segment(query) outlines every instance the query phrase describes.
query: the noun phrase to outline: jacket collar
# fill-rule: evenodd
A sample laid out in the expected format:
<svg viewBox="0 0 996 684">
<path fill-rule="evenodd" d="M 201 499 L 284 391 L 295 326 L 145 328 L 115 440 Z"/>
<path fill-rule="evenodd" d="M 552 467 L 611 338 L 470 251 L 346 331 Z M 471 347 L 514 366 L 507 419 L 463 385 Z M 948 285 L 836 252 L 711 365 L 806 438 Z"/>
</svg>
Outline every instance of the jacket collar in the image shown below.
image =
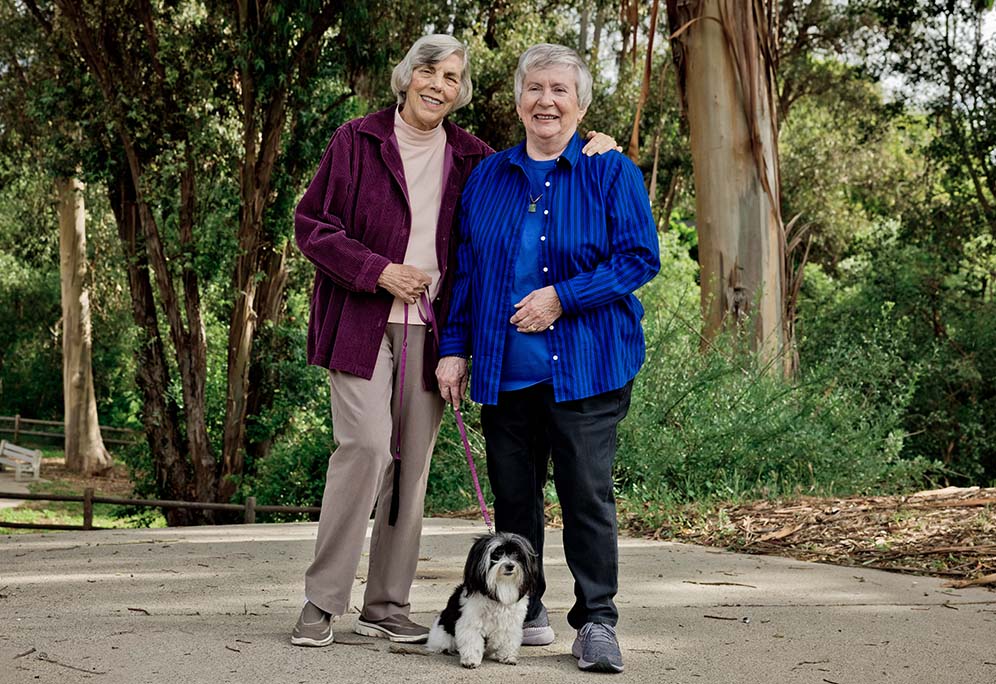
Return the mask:
<svg viewBox="0 0 996 684">
<path fill-rule="evenodd" d="M 362 133 L 371 135 L 383 143 L 394 136 L 394 119 L 398 106 L 394 105 L 387 108 L 363 117 L 358 130 Z M 447 138 L 447 144 L 453 151 L 454 155 L 461 157 L 472 154 L 479 153 L 480 147 L 473 144 L 474 138 L 464 130 L 445 119 L 443 123 Z"/>
</svg>

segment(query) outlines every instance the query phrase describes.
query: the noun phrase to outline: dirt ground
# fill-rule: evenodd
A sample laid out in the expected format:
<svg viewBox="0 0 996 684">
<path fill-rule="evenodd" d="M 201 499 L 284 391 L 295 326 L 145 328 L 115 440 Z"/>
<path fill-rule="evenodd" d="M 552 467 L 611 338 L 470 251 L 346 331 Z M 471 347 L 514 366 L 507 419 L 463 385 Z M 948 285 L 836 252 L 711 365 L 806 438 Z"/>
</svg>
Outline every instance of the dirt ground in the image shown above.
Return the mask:
<svg viewBox="0 0 996 684">
<path fill-rule="evenodd" d="M 128 468 L 121 464 L 115 464 L 107 475 L 88 477 L 67 470 L 63 459 L 45 458 L 42 463 L 41 474 L 44 479 L 52 481 L 60 481 L 73 489 L 77 489 L 81 492 L 88 487 L 94 488 L 96 494 L 105 496 L 126 498 L 131 496 L 133 492 L 133 484 L 129 476 Z M 44 488 L 39 488 L 35 491 L 40 491 Z"/>
<path fill-rule="evenodd" d="M 794 500 L 762 501 L 722 509 L 682 529 L 643 530 L 649 537 L 722 547 L 739 552 L 785 556 L 805 560 L 951 578 L 953 586 L 960 587 L 972 585 L 996 587 L 996 488 L 949 488 L 908 495 L 842 498 L 836 499 L 803 497 Z"/>
</svg>

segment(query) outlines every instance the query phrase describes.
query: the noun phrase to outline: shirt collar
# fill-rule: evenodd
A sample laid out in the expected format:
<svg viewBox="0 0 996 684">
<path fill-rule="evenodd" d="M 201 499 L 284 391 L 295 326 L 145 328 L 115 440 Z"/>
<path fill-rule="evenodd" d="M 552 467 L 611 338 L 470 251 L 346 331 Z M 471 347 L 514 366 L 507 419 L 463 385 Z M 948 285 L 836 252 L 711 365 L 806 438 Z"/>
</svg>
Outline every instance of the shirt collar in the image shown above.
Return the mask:
<svg viewBox="0 0 996 684">
<path fill-rule="evenodd" d="M 572 168 L 576 165 L 580 157 L 583 146 L 583 141 L 579 133 L 576 130 L 567 146 L 561 155 L 557 158 L 558 166 L 565 164 Z M 526 150 L 526 142 L 524 141 L 512 149 L 510 156 L 510 162 L 523 169 L 528 158 Z"/>
</svg>

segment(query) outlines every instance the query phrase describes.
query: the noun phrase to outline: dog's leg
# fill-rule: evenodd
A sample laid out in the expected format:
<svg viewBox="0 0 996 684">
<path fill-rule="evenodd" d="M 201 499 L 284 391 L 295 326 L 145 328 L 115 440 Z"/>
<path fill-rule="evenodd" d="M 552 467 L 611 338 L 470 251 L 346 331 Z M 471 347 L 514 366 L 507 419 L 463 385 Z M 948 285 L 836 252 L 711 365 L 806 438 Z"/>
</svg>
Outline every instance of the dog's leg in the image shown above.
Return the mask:
<svg viewBox="0 0 996 684">
<path fill-rule="evenodd" d="M 483 660 L 485 645 L 484 638 L 477 624 L 469 625 L 462 620 L 457 622 L 455 639 L 460 658 L 461 665 L 467 668 L 478 668 Z"/>
<path fill-rule="evenodd" d="M 499 630 L 491 635 L 488 642 L 494 653 L 494 659 L 500 663 L 514 665 L 517 663 L 517 656 L 522 638 L 522 629 L 520 625 L 518 628 L 514 627 Z"/>
<path fill-rule="evenodd" d="M 427 641 L 426 648 L 429 652 L 438 653 L 450 652 L 451 653 L 456 652 L 454 641 L 451 635 L 445 631 L 444 627 L 440 623 L 440 619 L 437 617 L 432 626 Z"/>
</svg>

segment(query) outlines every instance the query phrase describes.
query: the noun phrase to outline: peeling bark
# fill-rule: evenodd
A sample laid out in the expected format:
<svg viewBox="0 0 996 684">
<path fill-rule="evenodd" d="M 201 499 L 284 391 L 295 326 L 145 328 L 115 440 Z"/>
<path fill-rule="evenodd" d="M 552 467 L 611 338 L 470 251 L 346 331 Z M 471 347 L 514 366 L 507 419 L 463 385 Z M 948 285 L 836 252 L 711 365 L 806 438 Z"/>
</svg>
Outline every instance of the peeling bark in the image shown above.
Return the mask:
<svg viewBox="0 0 996 684">
<path fill-rule="evenodd" d="M 701 301 L 705 340 L 712 340 L 722 329 L 731 327 L 748 334 L 752 348 L 760 353 L 762 360 L 788 374 L 795 370 L 790 325 L 786 325 L 785 237 L 780 212 L 777 137 L 777 120 L 770 6 L 763 0 L 744 2 L 729 0 L 702 0 L 685 3 L 668 0 L 667 9 L 679 82 L 689 126 L 696 194 L 696 214 L 701 272 Z"/>
</svg>

